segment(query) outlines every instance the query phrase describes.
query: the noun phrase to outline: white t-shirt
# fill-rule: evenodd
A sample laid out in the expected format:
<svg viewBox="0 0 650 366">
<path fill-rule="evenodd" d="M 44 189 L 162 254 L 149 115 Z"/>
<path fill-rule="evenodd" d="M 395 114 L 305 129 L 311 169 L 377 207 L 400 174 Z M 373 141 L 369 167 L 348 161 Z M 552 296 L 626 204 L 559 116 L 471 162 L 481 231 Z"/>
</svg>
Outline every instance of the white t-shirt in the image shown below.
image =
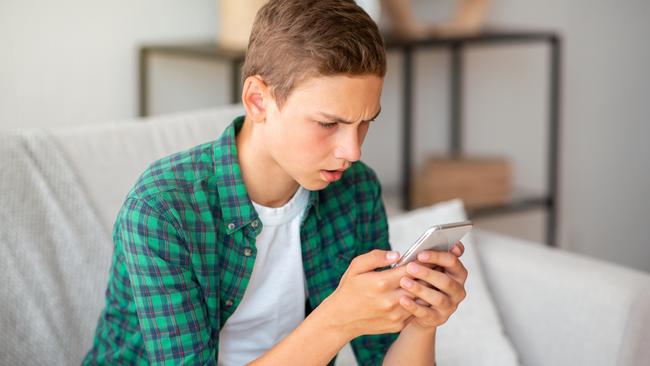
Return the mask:
<svg viewBox="0 0 650 366">
<path fill-rule="evenodd" d="M 300 186 L 298 190 L 287 204 L 278 208 L 270 208 L 252 202 L 264 227 L 256 239 L 257 254 L 250 280 L 240 304 L 226 322 L 220 332 L 219 339 L 218 364 L 222 366 L 240 366 L 252 361 L 265 353 L 297 327 L 305 319 L 305 280 L 302 262 L 300 234 L 300 224 L 309 199 L 309 191 Z"/>
</svg>

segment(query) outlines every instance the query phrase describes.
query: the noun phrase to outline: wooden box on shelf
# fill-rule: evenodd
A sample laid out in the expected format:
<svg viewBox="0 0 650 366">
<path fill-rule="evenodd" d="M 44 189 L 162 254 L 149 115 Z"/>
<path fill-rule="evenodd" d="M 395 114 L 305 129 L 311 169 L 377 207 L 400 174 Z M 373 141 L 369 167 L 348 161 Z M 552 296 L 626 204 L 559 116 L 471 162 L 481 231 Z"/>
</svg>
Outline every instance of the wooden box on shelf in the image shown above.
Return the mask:
<svg viewBox="0 0 650 366">
<path fill-rule="evenodd" d="M 489 206 L 505 204 L 509 201 L 512 189 L 511 184 L 511 165 L 507 159 L 499 157 L 475 156 L 447 157 L 434 157 L 427 159 L 413 179 L 412 196 L 413 207 L 420 207 L 451 199 L 458 198 L 462 199 L 467 210 Z"/>
</svg>

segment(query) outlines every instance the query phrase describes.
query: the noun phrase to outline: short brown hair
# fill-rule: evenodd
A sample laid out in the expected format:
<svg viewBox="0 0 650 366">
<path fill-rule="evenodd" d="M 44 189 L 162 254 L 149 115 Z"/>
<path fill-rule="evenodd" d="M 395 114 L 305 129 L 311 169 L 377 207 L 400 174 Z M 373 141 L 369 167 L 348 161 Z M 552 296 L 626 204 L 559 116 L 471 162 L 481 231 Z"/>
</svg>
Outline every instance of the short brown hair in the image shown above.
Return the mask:
<svg viewBox="0 0 650 366">
<path fill-rule="evenodd" d="M 260 75 L 270 88 L 280 109 L 298 83 L 310 77 L 341 74 L 356 75 L 376 75 L 382 77 L 386 74 L 386 60 L 384 44 L 376 24 L 363 9 L 352 0 L 269 0 L 257 13 L 250 37 L 242 73 L 243 80 L 250 76 Z"/>
</svg>

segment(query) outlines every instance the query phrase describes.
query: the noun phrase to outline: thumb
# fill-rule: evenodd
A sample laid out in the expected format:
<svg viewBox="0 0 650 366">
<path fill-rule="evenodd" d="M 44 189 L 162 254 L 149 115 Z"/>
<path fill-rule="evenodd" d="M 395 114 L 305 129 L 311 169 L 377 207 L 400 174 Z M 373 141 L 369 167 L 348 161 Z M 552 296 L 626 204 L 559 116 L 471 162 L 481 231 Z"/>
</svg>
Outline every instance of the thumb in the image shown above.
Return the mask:
<svg viewBox="0 0 650 366">
<path fill-rule="evenodd" d="M 375 270 L 375 269 L 387 266 L 397 262 L 400 256 L 398 252 L 392 251 L 387 251 L 375 249 L 367 253 L 357 256 L 352 260 L 348 269 L 349 273 L 358 274 L 363 273 Z"/>
</svg>

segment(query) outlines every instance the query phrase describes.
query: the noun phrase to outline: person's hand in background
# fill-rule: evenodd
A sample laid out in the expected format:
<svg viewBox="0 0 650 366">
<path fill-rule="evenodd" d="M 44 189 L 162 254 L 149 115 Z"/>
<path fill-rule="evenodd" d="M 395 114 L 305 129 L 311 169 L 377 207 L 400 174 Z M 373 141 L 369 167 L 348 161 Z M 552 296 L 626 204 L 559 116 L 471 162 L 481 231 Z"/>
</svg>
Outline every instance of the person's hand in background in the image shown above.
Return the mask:
<svg viewBox="0 0 650 366">
<path fill-rule="evenodd" d="M 476 34 L 482 29 L 486 15 L 492 0 L 458 0 L 453 13 L 449 19 L 441 23 L 422 22 L 416 15 L 411 0 L 381 0 L 382 9 L 385 10 L 390 20 L 392 30 L 398 37 L 409 38 L 424 38 L 432 36 L 455 36 Z"/>
</svg>

